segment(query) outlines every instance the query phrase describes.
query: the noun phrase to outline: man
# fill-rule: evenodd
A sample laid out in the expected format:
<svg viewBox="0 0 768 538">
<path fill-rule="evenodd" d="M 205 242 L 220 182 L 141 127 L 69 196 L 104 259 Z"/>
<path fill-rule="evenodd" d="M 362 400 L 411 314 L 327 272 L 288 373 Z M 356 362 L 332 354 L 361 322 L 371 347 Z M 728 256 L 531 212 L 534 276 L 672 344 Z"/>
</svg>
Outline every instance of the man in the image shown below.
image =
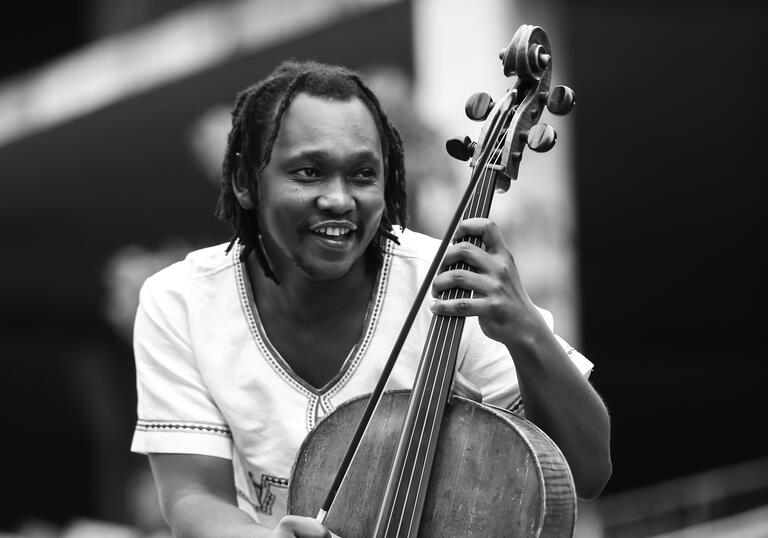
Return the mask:
<svg viewBox="0 0 768 538">
<path fill-rule="evenodd" d="M 400 228 L 406 222 L 402 142 L 376 100 L 356 74 L 340 67 L 307 62 L 283 64 L 261 82 L 238 95 L 226 154 L 218 216 L 233 223 L 236 232 L 228 247 L 203 249 L 148 279 L 143 288 L 134 332 L 140 412 L 132 450 L 148 453 L 166 519 L 177 536 L 236 536 L 323 537 L 331 534 L 313 519 L 285 515 L 285 499 L 291 465 L 302 440 L 315 423 L 344 401 L 372 389 L 436 247 L 436 240 Z M 584 376 L 593 365 L 552 334 L 546 313 L 534 306 L 522 286 L 513 259 L 495 226 L 484 218 L 462 222 L 457 234 L 482 236 L 486 251 L 464 243 L 448 248 L 445 265 L 464 260 L 478 271 L 445 271 L 434 280 L 433 293 L 459 286 L 476 292 L 472 300 L 436 301 L 421 310 L 390 379 L 390 388 L 410 388 L 432 313 L 469 316 L 461 345 L 456 390 L 478 394 L 483 401 L 515 409 L 544 429 L 558 443 L 572 468 L 579 496 L 596 497 L 610 475 L 609 422 L 605 407 Z"/>
</svg>

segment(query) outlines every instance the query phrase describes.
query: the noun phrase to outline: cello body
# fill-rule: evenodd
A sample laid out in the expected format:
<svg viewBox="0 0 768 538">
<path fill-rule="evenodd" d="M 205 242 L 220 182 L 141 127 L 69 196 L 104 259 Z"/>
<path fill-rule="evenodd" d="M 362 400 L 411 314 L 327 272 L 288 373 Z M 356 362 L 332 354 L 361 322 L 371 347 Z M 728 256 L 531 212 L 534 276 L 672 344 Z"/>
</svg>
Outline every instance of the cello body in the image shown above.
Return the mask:
<svg viewBox="0 0 768 538">
<path fill-rule="evenodd" d="M 454 396 L 449 401 L 443 418 L 418 535 L 423 538 L 478 537 L 553 537 L 572 536 L 576 512 L 575 490 L 569 467 L 557 446 L 535 425 L 505 410 Z M 325 517 L 324 526 L 343 538 L 366 538 L 373 535 L 379 506 L 405 417 L 410 391 L 385 392 L 360 444 L 332 508 Z M 343 404 L 318 424 L 305 440 L 293 469 L 288 501 L 288 513 L 313 517 L 317 514 L 362 412 L 367 397 L 361 396 Z"/>
</svg>

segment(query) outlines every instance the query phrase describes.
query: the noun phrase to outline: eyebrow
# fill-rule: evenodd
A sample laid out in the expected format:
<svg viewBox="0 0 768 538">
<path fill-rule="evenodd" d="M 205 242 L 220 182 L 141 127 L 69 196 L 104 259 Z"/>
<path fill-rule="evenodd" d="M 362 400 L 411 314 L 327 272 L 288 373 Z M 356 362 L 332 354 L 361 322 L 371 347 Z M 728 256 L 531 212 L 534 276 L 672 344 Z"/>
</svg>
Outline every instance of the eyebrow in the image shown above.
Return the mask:
<svg viewBox="0 0 768 538">
<path fill-rule="evenodd" d="M 315 162 L 326 162 L 324 161 L 335 160 L 332 154 L 324 150 L 306 150 L 285 158 L 286 162 L 305 159 Z M 379 162 L 383 162 L 383 159 L 381 158 L 379 153 L 368 150 L 361 150 L 351 154 L 349 161 L 357 162 L 367 160 L 373 160 Z"/>
</svg>

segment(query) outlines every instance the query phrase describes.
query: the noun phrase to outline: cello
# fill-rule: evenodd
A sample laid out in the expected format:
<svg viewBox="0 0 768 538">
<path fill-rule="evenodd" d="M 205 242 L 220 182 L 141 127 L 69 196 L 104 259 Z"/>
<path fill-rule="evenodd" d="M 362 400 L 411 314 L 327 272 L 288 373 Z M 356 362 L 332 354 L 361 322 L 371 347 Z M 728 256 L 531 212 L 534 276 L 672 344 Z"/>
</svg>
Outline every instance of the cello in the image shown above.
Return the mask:
<svg viewBox="0 0 768 538">
<path fill-rule="evenodd" d="M 456 158 L 471 161 L 471 179 L 373 392 L 344 403 L 318 423 L 303 442 L 292 470 L 288 495 L 288 513 L 316 517 L 331 531 L 344 538 L 446 537 L 457 536 L 504 537 L 557 537 L 573 535 L 576 511 L 575 488 L 569 466 L 556 444 L 534 424 L 508 411 L 450 394 L 464 318 L 434 315 L 412 391 L 384 391 L 384 385 L 460 220 L 488 216 L 494 193 L 506 191 L 517 177 L 524 147 L 546 152 L 555 144 L 556 134 L 552 127 L 537 123 L 545 107 L 555 114 L 567 114 L 575 104 L 573 91 L 563 86 L 551 87 L 552 56 L 548 37 L 540 27 L 523 24 L 500 54 L 504 75 L 513 78 L 513 85 L 496 104 L 486 93 L 474 94 L 464 109 L 470 118 L 484 123 L 477 141 L 461 136 L 447 141 L 448 152 Z M 451 299 L 471 297 L 469 291 L 457 288 L 443 292 L 441 298 Z M 481 246 L 478 236 L 459 239 Z M 465 263 L 454 266 L 471 270 Z"/>
</svg>

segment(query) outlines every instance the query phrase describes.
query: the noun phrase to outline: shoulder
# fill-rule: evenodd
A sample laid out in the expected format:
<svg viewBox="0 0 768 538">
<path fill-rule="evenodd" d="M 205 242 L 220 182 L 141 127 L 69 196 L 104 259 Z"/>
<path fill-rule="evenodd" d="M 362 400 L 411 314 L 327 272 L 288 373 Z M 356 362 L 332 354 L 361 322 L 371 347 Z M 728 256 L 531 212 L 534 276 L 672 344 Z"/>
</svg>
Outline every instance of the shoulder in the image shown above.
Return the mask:
<svg viewBox="0 0 768 538">
<path fill-rule="evenodd" d="M 393 229 L 393 234 L 399 240 L 399 244 L 392 243 L 392 257 L 419 262 L 431 263 L 440 245 L 440 241 L 432 237 L 406 228 L 404 230 L 396 225 Z"/>
<path fill-rule="evenodd" d="M 212 278 L 226 271 L 230 270 L 237 261 L 236 248 L 226 252 L 227 247 L 226 243 L 201 249 L 188 253 L 185 258 L 162 269 L 148 277 L 142 286 L 140 296 L 140 301 L 182 299 L 195 282 Z"/>
</svg>

